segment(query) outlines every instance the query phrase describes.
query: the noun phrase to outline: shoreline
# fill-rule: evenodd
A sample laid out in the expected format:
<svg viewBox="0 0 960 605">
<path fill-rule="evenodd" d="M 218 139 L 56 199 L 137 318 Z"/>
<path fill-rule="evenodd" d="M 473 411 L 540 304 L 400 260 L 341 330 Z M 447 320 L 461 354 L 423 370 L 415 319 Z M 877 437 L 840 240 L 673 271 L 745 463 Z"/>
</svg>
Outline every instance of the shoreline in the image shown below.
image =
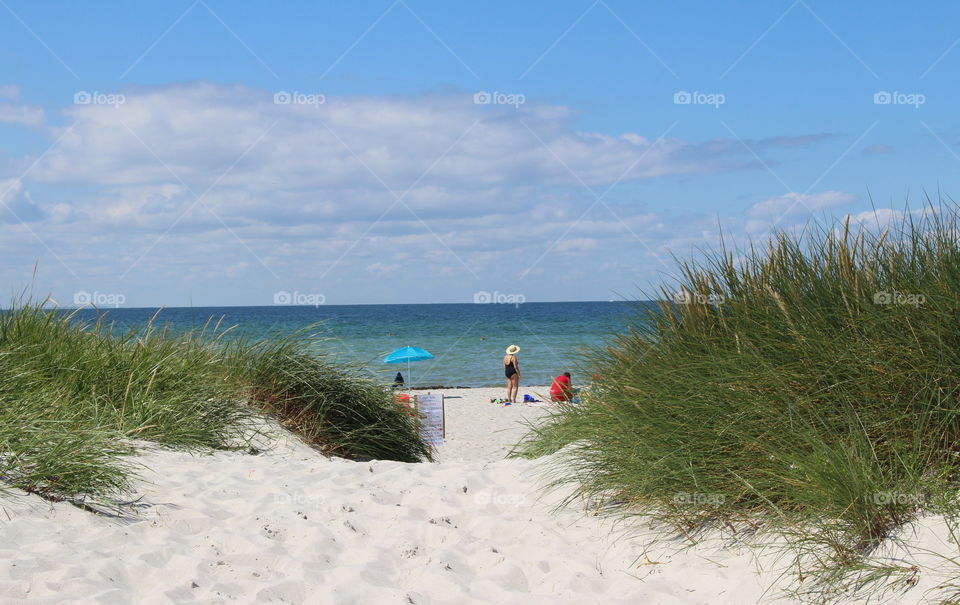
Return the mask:
<svg viewBox="0 0 960 605">
<path fill-rule="evenodd" d="M 101 311 L 110 318 L 104 322 L 116 326 L 116 335 L 143 328 L 148 324 L 169 329 L 174 334 L 202 331 L 212 317 L 205 336 L 212 341 L 222 333 L 222 341 L 244 340 L 250 343 L 284 338 L 296 332 L 311 342 L 309 351 L 322 359 L 331 359 L 358 376 L 389 387 L 398 371 L 417 388 L 488 388 L 506 384 L 499 361 L 509 343 L 523 347 L 520 359 L 524 383 L 548 383 L 563 371 L 573 371 L 575 379 L 587 380 L 589 374 L 579 371 L 582 361 L 579 352 L 604 347 L 613 335 L 623 330 L 631 313 L 629 305 L 584 302 L 559 303 L 541 303 L 516 309 L 495 304 L 377 306 L 373 305 L 322 305 L 318 307 L 282 305 L 220 308 L 203 307 L 151 309 L 123 307 Z M 423 348 L 436 356 L 434 360 L 414 363 L 408 370 L 406 364 L 383 364 L 383 358 L 391 351 L 408 344 Z M 94 308 L 57 314 L 66 317 L 73 314 L 73 324 L 94 323 L 100 313 Z"/>
</svg>

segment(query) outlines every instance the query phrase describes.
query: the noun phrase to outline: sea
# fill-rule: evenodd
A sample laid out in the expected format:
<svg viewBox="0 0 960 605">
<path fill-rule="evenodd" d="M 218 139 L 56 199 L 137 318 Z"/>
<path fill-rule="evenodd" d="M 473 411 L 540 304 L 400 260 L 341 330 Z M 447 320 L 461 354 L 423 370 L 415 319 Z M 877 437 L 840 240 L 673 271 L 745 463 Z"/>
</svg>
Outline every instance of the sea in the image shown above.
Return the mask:
<svg viewBox="0 0 960 605">
<path fill-rule="evenodd" d="M 92 321 L 102 314 L 120 330 L 141 328 L 157 313 L 156 323 L 165 323 L 174 331 L 197 331 L 209 322 L 220 322 L 220 331 L 233 326 L 227 337 L 270 338 L 305 330 L 322 338 L 315 346 L 315 354 L 327 356 L 345 369 L 384 383 L 391 383 L 398 370 L 410 386 L 479 387 L 504 385 L 502 358 L 507 347 L 512 344 L 520 346 L 521 385 L 549 385 L 554 377 L 566 371 L 586 381 L 592 368 L 585 358 L 591 351 L 604 346 L 637 319 L 639 302 L 616 301 L 612 302 L 526 302 L 519 304 L 382 304 L 360 305 L 195 307 L 154 309 L 148 308 L 82 309 L 73 313 L 77 321 Z M 385 364 L 383 360 L 391 351 L 404 346 L 422 347 L 435 358 L 409 364 Z"/>
</svg>

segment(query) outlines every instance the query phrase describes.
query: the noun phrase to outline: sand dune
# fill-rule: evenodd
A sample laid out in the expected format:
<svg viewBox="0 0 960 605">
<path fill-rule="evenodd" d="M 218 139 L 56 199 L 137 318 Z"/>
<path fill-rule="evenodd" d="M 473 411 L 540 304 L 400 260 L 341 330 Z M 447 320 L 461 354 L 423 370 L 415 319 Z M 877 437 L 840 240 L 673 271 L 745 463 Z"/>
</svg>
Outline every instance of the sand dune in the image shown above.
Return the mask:
<svg viewBox="0 0 960 605">
<path fill-rule="evenodd" d="M 650 532 L 638 524 L 614 527 L 610 520 L 569 507 L 556 511 L 561 493 L 544 493 L 538 487 L 540 462 L 501 458 L 523 428 L 517 422 L 546 413 L 542 408 L 489 404 L 487 399 L 499 390 L 447 390 L 449 439 L 434 464 L 356 462 L 322 456 L 278 430 L 263 453 L 255 455 L 227 452 L 196 455 L 147 446 L 136 461 L 143 466 L 135 500 L 115 518 L 92 514 L 65 503 L 52 504 L 27 494 L 0 502 L 0 603 L 375 603 L 394 604 L 531 603 L 757 603 L 781 570 L 769 559 L 760 574 L 752 551 L 713 540 L 688 549 L 681 540 L 648 547 Z M 897 602 L 914 602 L 936 583 L 926 579 Z M 942 540 L 943 532 L 929 532 L 924 544 Z"/>
</svg>

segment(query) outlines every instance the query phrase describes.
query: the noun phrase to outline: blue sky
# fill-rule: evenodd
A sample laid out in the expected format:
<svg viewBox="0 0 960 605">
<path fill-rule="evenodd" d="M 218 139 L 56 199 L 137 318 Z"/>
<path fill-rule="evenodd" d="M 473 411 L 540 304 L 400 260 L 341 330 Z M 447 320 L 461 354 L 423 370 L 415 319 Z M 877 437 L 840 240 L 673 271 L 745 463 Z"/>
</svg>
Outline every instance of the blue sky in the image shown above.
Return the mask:
<svg viewBox="0 0 960 605">
<path fill-rule="evenodd" d="M 955 3 L 908 3 L 746 2 L 423 2 L 415 0 L 351 3 L 182 1 L 158 3 L 4 2 L 0 2 L 0 46 L 5 68 L 0 76 L 0 277 L 12 292 L 28 286 L 69 306 L 81 292 L 130 306 L 271 304 L 278 292 L 298 293 L 331 304 L 387 302 L 470 302 L 481 292 L 523 296 L 527 300 L 592 300 L 633 296 L 670 278 L 670 254 L 685 256 L 718 243 L 719 229 L 742 241 L 803 224 L 815 215 L 865 217 L 871 206 L 901 209 L 907 200 L 920 205 L 923 192 L 956 194 L 960 147 L 955 110 L 960 50 L 955 26 L 960 8 Z"/>
</svg>

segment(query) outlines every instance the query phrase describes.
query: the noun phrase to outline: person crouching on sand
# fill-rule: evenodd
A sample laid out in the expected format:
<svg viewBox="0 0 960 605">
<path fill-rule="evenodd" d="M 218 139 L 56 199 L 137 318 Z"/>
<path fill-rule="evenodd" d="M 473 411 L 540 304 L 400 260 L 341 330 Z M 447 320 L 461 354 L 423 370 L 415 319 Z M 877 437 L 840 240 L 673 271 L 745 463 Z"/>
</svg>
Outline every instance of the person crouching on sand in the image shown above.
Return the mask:
<svg viewBox="0 0 960 605">
<path fill-rule="evenodd" d="M 550 393 L 551 401 L 555 402 L 570 401 L 573 392 L 573 388 L 571 382 L 571 374 L 568 372 L 565 373 L 555 378 L 550 388 Z"/>
<path fill-rule="evenodd" d="M 507 380 L 507 401 L 511 403 L 516 403 L 519 386 L 520 376 L 518 361 L 516 355 L 521 349 L 516 345 L 511 345 L 507 348 L 503 361 L 505 376 Z"/>
</svg>

